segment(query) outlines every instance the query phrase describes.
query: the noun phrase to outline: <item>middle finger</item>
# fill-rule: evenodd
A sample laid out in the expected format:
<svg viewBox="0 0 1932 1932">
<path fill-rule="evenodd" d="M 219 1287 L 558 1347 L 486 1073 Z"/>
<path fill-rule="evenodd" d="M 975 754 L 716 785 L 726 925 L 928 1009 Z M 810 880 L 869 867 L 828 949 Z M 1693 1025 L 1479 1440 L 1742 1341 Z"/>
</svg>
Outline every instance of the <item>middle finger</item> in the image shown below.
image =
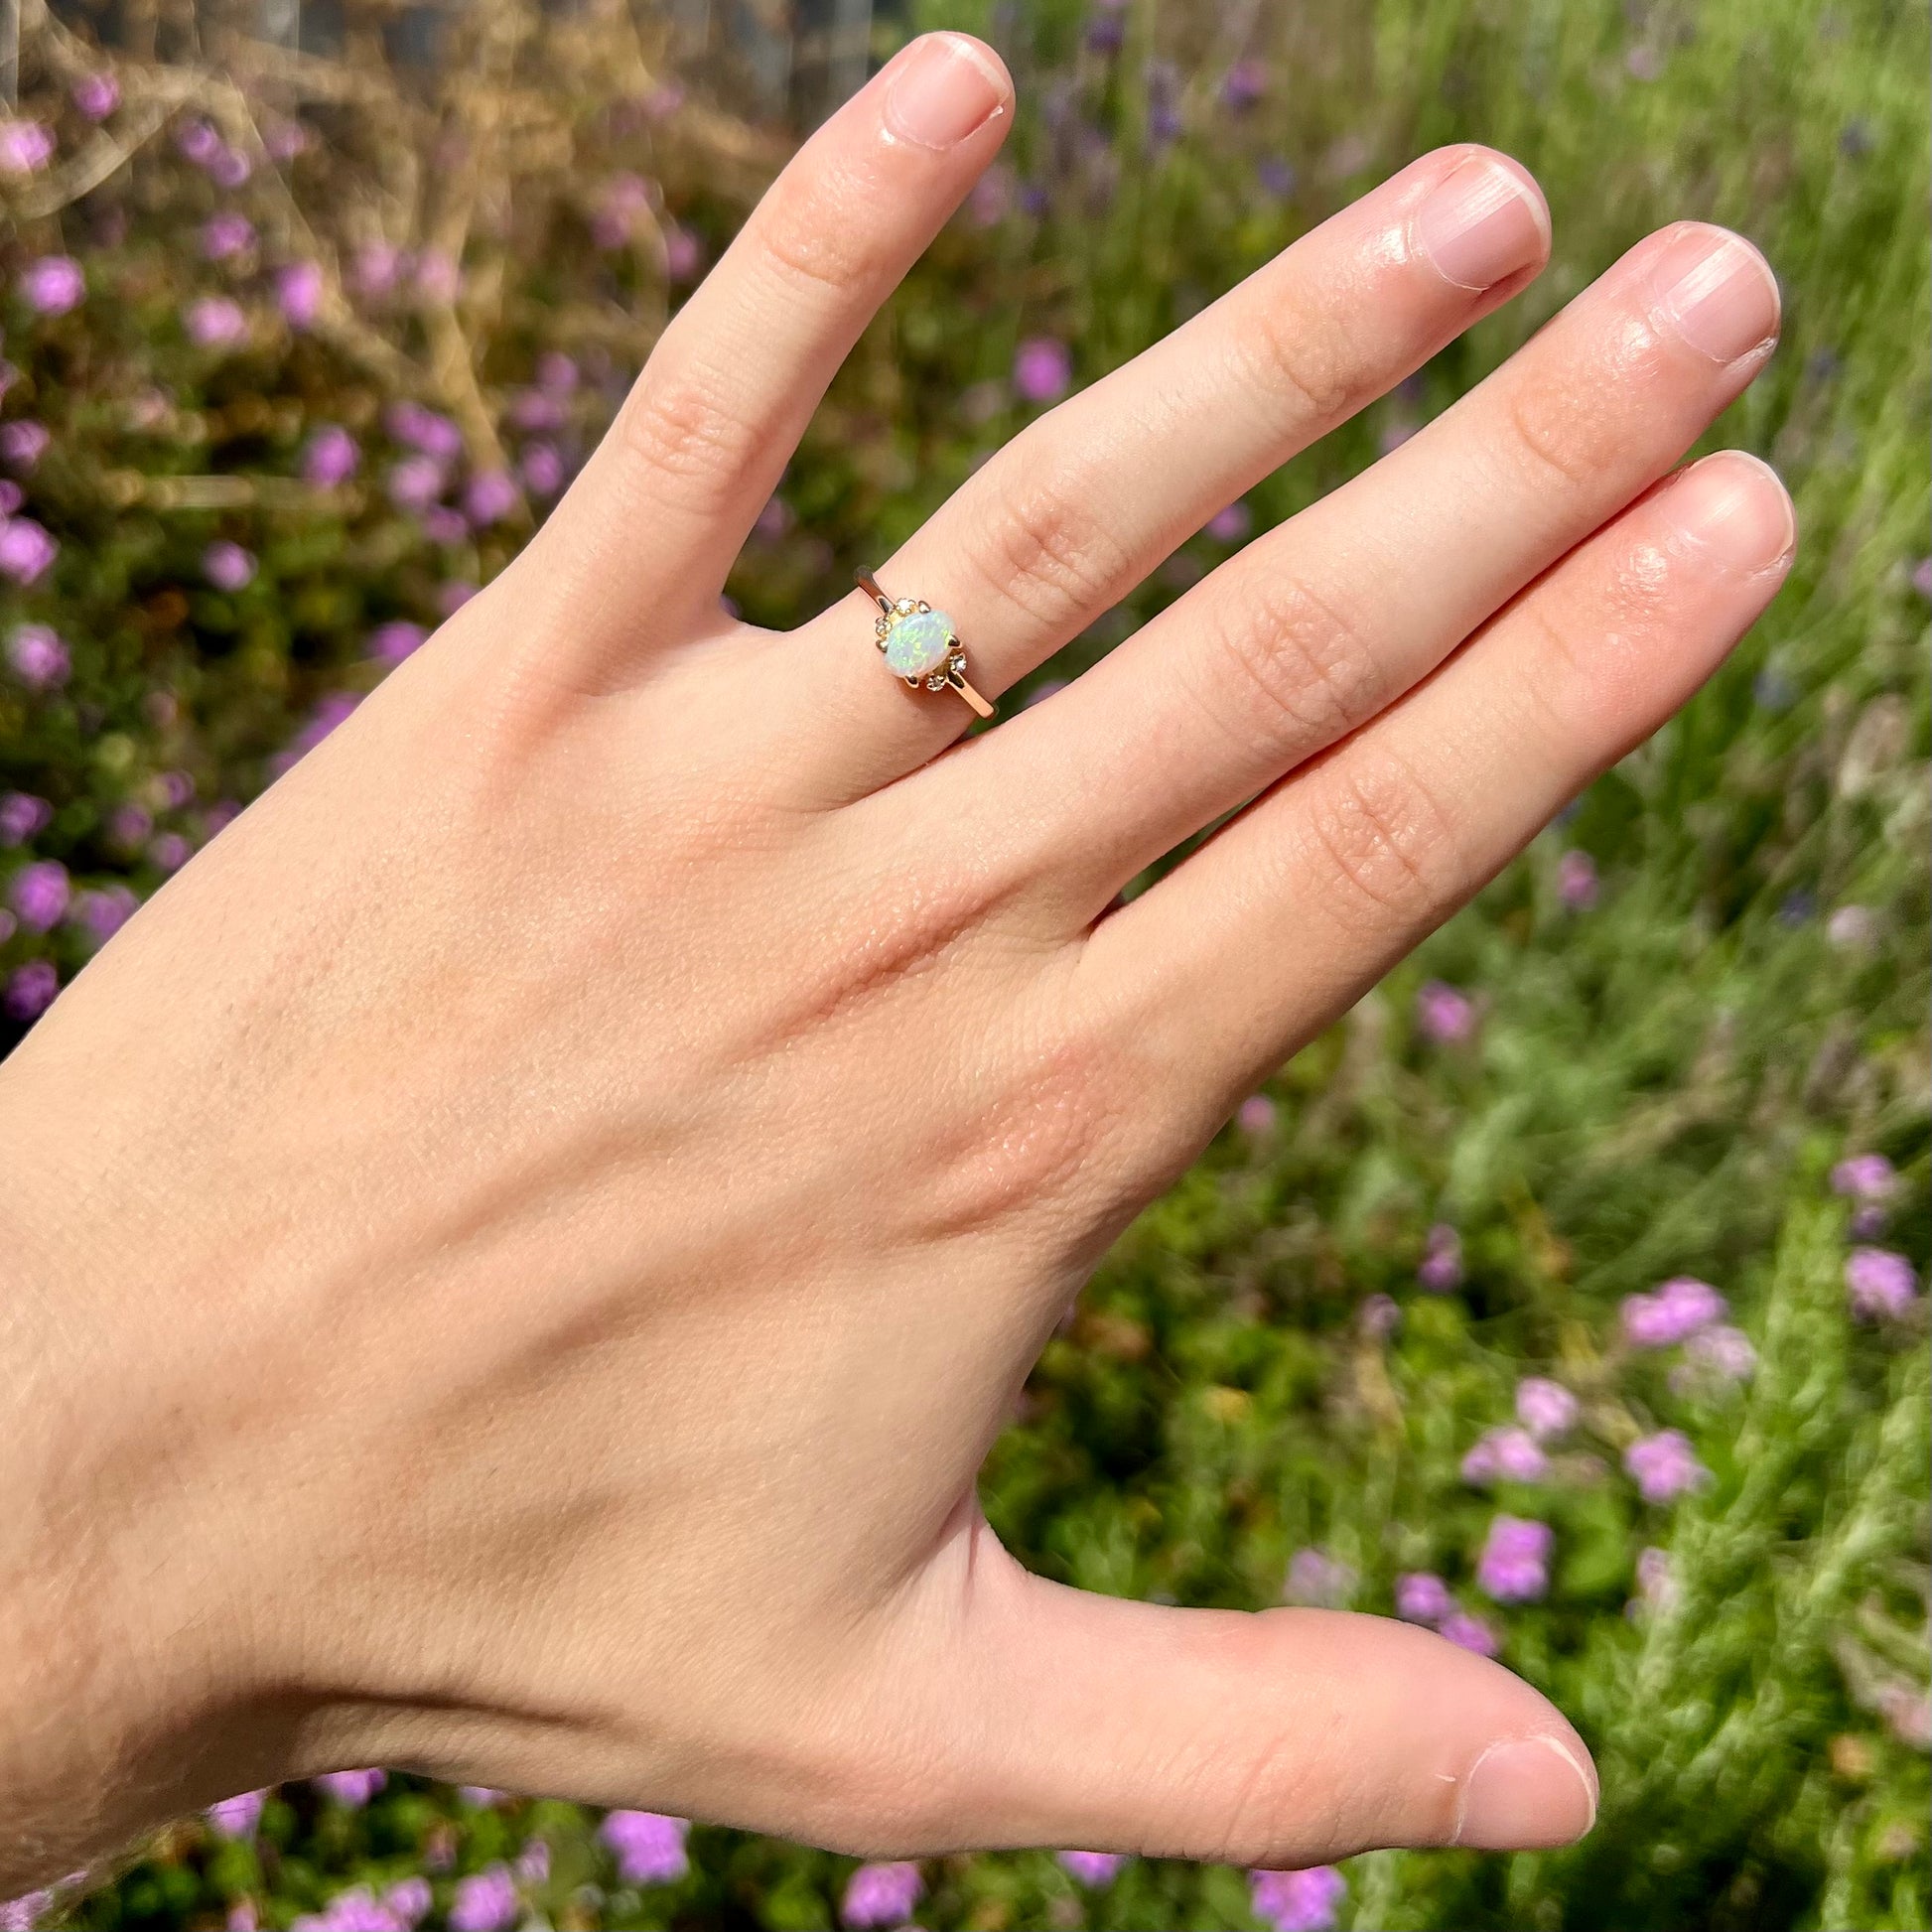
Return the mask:
<svg viewBox="0 0 1932 1932">
<path fill-rule="evenodd" d="M 1369 719 L 1441 663 L 1480 623 L 1656 481 L 1754 376 L 1776 342 L 1779 299 L 1769 268 L 1749 244 L 1723 229 L 1686 222 L 1642 241 L 1503 367 L 1389 457 L 1230 560 L 1065 692 L 982 740 L 930 775 L 1011 802 L 1002 824 L 1016 864 L 1048 880 L 1049 919 L 1080 927 L 1144 867 Z"/>
</svg>

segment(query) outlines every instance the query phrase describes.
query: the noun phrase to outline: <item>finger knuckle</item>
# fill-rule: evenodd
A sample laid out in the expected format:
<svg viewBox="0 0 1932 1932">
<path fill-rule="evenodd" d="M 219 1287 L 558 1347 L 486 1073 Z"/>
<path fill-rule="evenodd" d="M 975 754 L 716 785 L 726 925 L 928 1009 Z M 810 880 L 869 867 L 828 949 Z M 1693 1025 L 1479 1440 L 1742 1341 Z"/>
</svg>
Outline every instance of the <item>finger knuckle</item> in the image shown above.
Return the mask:
<svg viewBox="0 0 1932 1932">
<path fill-rule="evenodd" d="M 1299 307 L 1276 300 L 1259 300 L 1244 305 L 1230 319 L 1229 346 L 1235 368 L 1249 388 L 1264 398 L 1270 408 L 1296 418 L 1329 421 L 1349 414 L 1357 398 L 1361 377 L 1342 331 L 1311 320 Z"/>
<path fill-rule="evenodd" d="M 1060 478 L 1042 483 L 1004 490 L 994 496 L 982 545 L 973 546 L 992 589 L 1003 602 L 1018 608 L 1030 622 L 1052 633 L 1078 628 L 1098 609 L 1111 603 L 1132 574 L 1130 558 L 1103 516 L 1088 502 L 1088 491 L 1077 479 Z"/>
<path fill-rule="evenodd" d="M 680 506 L 700 517 L 720 514 L 732 499 L 738 482 L 757 455 L 758 438 L 753 426 L 729 398 L 723 383 L 709 370 L 688 368 L 654 377 L 648 370 L 621 416 L 618 431 L 624 456 L 638 469 L 675 486 Z"/>
<path fill-rule="evenodd" d="M 1262 577 L 1217 605 L 1207 660 L 1235 684 L 1240 717 L 1231 727 L 1273 758 L 1288 750 L 1311 751 L 1344 735 L 1378 707 L 1380 681 L 1359 621 L 1342 604 L 1316 590 L 1305 576 L 1283 572 Z"/>
<path fill-rule="evenodd" d="M 1505 399 L 1505 425 L 1532 483 L 1540 487 L 1554 483 L 1568 491 L 1584 486 L 1598 477 L 1605 461 L 1606 428 L 1600 403 L 1578 385 L 1546 375 L 1527 375 L 1511 384 Z"/>
<path fill-rule="evenodd" d="M 843 307 L 880 272 L 881 260 L 878 221 L 861 218 L 854 211 L 867 199 L 867 186 L 843 170 L 828 168 L 781 177 L 761 208 L 757 233 L 757 256 L 764 270 L 784 285 L 785 294 L 830 297 Z"/>
<path fill-rule="evenodd" d="M 1318 859 L 1336 889 L 1332 895 L 1336 915 L 1346 924 L 1377 933 L 1428 928 L 1455 901 L 1464 871 L 1449 816 L 1407 762 L 1392 754 L 1363 747 L 1316 773 L 1305 822 Z"/>
</svg>

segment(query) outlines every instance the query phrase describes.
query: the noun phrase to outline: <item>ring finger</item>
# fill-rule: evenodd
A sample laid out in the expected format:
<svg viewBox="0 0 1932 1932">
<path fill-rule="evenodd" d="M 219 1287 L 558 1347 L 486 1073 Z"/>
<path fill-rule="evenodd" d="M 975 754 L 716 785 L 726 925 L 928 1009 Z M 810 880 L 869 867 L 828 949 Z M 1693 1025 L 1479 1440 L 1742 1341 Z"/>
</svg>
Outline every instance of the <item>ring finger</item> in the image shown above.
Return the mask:
<svg viewBox="0 0 1932 1932">
<path fill-rule="evenodd" d="M 1548 255 L 1548 215 L 1534 182 L 1515 163 L 1481 148 L 1452 148 L 1429 155 L 1301 240 L 1191 322 L 1044 418 L 991 459 L 877 575 L 890 594 L 924 598 L 950 616 L 969 650 L 971 681 L 990 696 L 1010 685 L 1114 604 L 1216 511 L 1396 382 L 1530 280 Z M 824 629 L 816 703 L 828 721 L 826 762 L 799 774 L 839 798 L 860 796 L 931 758 L 971 721 L 958 699 L 906 691 L 866 648 L 877 613 L 853 596 L 816 621 Z"/>
</svg>

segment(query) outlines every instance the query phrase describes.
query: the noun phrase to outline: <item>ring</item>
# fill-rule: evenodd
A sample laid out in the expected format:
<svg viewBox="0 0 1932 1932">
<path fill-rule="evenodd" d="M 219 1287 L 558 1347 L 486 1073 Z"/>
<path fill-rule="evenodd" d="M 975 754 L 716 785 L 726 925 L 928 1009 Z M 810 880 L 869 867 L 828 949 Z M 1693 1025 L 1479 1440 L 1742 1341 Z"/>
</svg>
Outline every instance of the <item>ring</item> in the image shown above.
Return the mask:
<svg viewBox="0 0 1932 1932">
<path fill-rule="evenodd" d="M 933 693 L 949 687 L 962 696 L 979 718 L 992 719 L 995 707 L 986 701 L 965 678 L 965 649 L 953 630 L 951 620 L 922 600 L 891 599 L 863 568 L 855 573 L 856 582 L 879 604 L 882 614 L 876 624 L 876 639 L 890 669 L 914 690 L 922 685 Z"/>
</svg>

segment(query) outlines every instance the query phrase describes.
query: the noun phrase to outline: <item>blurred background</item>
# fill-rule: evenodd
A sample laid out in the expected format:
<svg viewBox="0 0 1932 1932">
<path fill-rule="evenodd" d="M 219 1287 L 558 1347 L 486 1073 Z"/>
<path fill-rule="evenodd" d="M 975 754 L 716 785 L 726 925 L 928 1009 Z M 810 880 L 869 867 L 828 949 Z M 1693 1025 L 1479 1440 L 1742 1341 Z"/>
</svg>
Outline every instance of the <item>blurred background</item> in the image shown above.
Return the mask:
<svg viewBox="0 0 1932 1932">
<path fill-rule="evenodd" d="M 1785 284 L 1784 346 L 1717 436 L 1766 456 L 1793 487 L 1803 538 L 1794 574 L 1757 631 L 1685 716 L 1605 777 L 1465 914 L 1250 1100 L 1197 1168 L 1126 1236 L 1045 1355 L 983 1485 L 994 1525 L 1033 1567 L 1092 1589 L 1199 1604 L 1326 1603 L 1415 1618 L 1525 1673 L 1569 1711 L 1599 1757 L 1603 1813 L 1584 1846 L 1553 1855 L 1380 1854 L 1294 1875 L 1047 1851 L 872 1865 L 683 1821 L 433 1784 L 380 1767 L 248 1795 L 171 1828 L 119 1865 L 0 1908 L 0 1926 L 366 1932 L 876 1926 L 1566 1932 L 1928 1925 L 1928 24 L 1925 0 L 4 0 L 0 15 L 0 1050 L 15 1041 L 130 911 L 507 561 L 564 489 L 665 324 L 799 137 L 913 31 L 968 26 L 1007 54 L 1024 96 L 1010 148 L 852 356 L 733 579 L 748 619 L 789 626 L 833 600 L 1026 421 L 1138 350 L 1415 153 L 1453 139 L 1494 142 L 1536 170 L 1555 212 L 1555 260 L 1534 290 L 1211 523 L 1018 697 L 1069 678 L 1239 546 L 1412 435 L 1652 225 L 1688 214 L 1729 222 L 1763 246 Z"/>
</svg>

